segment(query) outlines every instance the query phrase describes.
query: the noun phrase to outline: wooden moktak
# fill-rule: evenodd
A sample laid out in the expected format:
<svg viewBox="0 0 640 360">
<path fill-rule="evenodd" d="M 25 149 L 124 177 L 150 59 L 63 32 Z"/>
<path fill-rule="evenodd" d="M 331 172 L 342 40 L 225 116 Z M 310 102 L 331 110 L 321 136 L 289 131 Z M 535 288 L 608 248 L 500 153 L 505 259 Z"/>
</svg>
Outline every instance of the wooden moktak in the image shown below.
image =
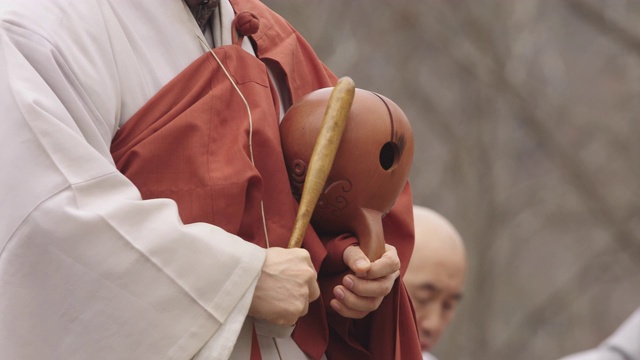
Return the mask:
<svg viewBox="0 0 640 360">
<path fill-rule="evenodd" d="M 401 108 L 388 98 L 370 91 L 356 88 L 351 79 L 345 77 L 340 79 L 335 88 L 325 88 L 314 91 L 303 97 L 288 110 L 280 125 L 281 141 L 293 193 L 301 203 L 289 247 L 299 247 L 306 227 L 309 221 L 320 236 L 328 236 L 352 232 L 358 239 L 361 247 L 370 260 L 377 260 L 386 250 L 381 220 L 391 209 L 406 183 L 413 160 L 414 142 L 410 123 Z"/>
</svg>

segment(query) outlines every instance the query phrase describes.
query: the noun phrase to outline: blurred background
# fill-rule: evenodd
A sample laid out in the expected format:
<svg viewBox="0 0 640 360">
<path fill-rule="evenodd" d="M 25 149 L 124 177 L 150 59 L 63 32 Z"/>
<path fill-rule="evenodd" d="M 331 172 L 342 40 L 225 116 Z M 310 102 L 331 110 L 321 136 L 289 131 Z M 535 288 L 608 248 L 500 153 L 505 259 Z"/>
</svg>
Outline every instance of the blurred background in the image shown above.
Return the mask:
<svg viewBox="0 0 640 360">
<path fill-rule="evenodd" d="M 454 321 L 434 351 L 441 360 L 476 359 L 506 360 L 553 359 L 594 346 L 604 339 L 640 304 L 640 66 L 640 2 L 620 0 L 597 1 L 475 0 L 349 0 L 262 0 L 290 21 L 338 76 L 351 76 L 358 87 L 379 92 L 402 106 L 412 124 L 417 146 L 411 176 L 415 202 L 439 211 L 454 223 L 467 243 L 470 262 L 464 297 Z"/>
</svg>

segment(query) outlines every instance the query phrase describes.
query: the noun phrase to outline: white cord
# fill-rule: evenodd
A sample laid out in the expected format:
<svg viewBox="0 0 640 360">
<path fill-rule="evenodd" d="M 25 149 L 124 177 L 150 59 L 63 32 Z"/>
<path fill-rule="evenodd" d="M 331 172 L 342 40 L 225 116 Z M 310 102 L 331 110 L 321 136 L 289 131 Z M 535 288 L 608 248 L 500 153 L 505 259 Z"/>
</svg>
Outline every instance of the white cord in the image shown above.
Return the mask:
<svg viewBox="0 0 640 360">
<path fill-rule="evenodd" d="M 249 148 L 251 163 L 255 167 L 252 143 L 253 128 L 253 124 L 251 111 L 248 103 L 246 99 L 222 63 L 213 50 L 214 49 L 209 49 L 209 51 L 213 56 L 241 98 L 245 105 L 248 114 L 249 124 Z M 262 199 L 260 200 L 262 223 L 263 221 L 263 229 L 265 236 L 266 244 L 266 248 L 269 248 L 270 246 L 266 222 L 265 215 L 264 207 L 264 203 Z"/>
</svg>

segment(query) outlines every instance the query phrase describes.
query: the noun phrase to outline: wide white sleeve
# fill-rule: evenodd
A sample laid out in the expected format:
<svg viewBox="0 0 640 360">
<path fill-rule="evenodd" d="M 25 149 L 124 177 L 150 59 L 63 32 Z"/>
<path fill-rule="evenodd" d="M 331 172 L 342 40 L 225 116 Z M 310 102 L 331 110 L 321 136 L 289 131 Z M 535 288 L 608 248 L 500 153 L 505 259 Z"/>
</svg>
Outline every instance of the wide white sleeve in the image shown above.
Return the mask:
<svg viewBox="0 0 640 360">
<path fill-rule="evenodd" d="M 637 308 L 623 323 L 601 346 L 609 348 L 627 356 L 627 359 L 640 360 L 640 308 Z"/>
<path fill-rule="evenodd" d="M 638 308 L 626 319 L 612 335 L 596 348 L 569 355 L 559 360 L 640 360 L 640 308 Z"/>
<path fill-rule="evenodd" d="M 142 201 L 136 188 L 116 170 L 108 154 L 110 131 L 65 67 L 64 58 L 27 31 L 13 29 L 11 38 L 4 29 L 13 25 L 3 22 L 0 36 L 0 359 L 189 359 L 210 339 L 233 312 L 245 314 L 247 298 L 254 288 L 266 251 L 208 224 L 182 225 L 174 202 L 165 199 Z M 15 45 L 15 40 L 35 44 L 31 58 L 39 58 L 37 67 Z"/>
</svg>

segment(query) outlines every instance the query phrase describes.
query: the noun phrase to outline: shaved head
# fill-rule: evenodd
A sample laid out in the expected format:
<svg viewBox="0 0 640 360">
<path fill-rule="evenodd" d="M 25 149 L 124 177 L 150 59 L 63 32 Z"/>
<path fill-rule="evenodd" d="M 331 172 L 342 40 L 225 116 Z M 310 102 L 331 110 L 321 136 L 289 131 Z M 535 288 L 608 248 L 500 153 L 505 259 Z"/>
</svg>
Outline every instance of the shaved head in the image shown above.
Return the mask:
<svg viewBox="0 0 640 360">
<path fill-rule="evenodd" d="M 464 244 L 460 235 L 451 223 L 441 215 L 433 210 L 422 206 L 414 205 L 415 245 L 412 257 L 412 261 L 414 257 L 420 258 L 424 256 L 428 256 L 427 252 L 434 251 L 444 252 L 453 255 L 464 262 L 465 254 Z"/>
<path fill-rule="evenodd" d="M 415 245 L 404 281 L 415 308 L 420 335 L 421 345 L 424 351 L 429 351 L 439 339 L 444 330 L 452 319 L 457 304 L 462 296 L 462 290 L 466 269 L 466 254 L 464 244 L 460 235 L 451 223 L 435 211 L 421 206 L 414 206 Z"/>
</svg>

